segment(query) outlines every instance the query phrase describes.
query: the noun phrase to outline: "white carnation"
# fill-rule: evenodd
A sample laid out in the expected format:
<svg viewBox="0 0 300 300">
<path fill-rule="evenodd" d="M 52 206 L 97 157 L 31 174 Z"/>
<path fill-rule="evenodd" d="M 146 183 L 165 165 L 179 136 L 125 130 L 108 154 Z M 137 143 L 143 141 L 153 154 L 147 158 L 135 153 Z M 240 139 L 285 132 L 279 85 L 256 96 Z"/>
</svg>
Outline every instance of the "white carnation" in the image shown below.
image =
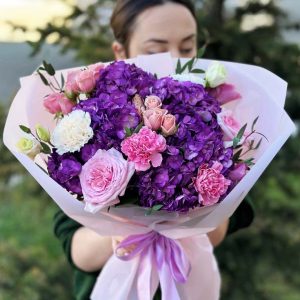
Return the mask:
<svg viewBox="0 0 300 300">
<path fill-rule="evenodd" d="M 171 75 L 172 78 L 181 82 L 188 81 L 192 82 L 193 83 L 199 84 L 204 86 L 205 85 L 205 81 L 198 75 L 198 76 L 194 74 L 190 73 L 187 73 L 183 74 L 175 74 Z"/>
<path fill-rule="evenodd" d="M 61 155 L 68 152 L 73 152 L 78 151 L 90 140 L 93 135 L 93 131 L 90 126 L 91 120 L 90 113 L 79 110 L 75 110 L 70 113 L 63 118 L 58 124 L 52 133 L 51 142 L 57 149 L 57 153 Z"/>
</svg>

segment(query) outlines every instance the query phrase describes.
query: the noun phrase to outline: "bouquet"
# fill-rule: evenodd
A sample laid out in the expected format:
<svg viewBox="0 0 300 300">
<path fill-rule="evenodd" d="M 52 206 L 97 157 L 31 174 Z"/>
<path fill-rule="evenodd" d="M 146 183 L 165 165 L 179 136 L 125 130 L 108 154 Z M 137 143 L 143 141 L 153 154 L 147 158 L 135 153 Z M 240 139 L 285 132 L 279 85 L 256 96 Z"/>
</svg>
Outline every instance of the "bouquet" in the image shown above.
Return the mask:
<svg viewBox="0 0 300 300">
<path fill-rule="evenodd" d="M 99 63 L 87 67 L 56 72 L 51 64 L 44 62 L 34 75 L 23 80 L 21 89 L 12 106 L 5 129 L 4 140 L 8 147 L 68 215 L 84 225 L 103 235 L 123 235 L 128 237 L 121 242 L 101 273 L 93 292 L 92 299 L 151 299 L 159 283 L 162 290 L 163 299 L 219 299 L 220 279 L 210 244 L 205 233 L 211 231 L 231 215 L 295 127 L 282 108 L 285 97 L 286 85 L 283 81 L 265 70 L 250 66 L 193 59 L 173 61 L 167 54 L 162 54 L 106 64 Z M 275 96 L 268 87 L 276 84 L 278 92 Z M 265 77 L 265 85 L 258 82 L 259 76 Z M 270 121 L 269 112 L 274 117 Z M 119 250 L 134 249 L 128 252 Z"/>
</svg>

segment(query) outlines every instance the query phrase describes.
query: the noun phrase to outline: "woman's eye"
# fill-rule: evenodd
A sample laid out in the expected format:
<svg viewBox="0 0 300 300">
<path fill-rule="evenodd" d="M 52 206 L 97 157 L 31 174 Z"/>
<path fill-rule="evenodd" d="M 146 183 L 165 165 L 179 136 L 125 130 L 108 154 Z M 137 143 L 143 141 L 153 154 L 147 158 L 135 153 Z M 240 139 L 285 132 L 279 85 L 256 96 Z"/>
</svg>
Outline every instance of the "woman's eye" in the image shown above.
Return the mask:
<svg viewBox="0 0 300 300">
<path fill-rule="evenodd" d="M 190 54 L 193 50 L 193 48 L 189 48 L 187 49 L 182 49 L 179 51 L 183 54 Z"/>
</svg>

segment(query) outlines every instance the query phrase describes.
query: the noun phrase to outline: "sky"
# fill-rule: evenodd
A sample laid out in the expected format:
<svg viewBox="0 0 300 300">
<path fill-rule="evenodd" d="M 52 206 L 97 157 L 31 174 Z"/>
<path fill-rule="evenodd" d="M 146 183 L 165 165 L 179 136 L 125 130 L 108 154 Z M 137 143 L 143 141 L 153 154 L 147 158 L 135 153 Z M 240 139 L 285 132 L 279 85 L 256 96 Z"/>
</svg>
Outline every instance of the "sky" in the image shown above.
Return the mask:
<svg viewBox="0 0 300 300">
<path fill-rule="evenodd" d="M 13 32 L 10 25 L 7 24 L 7 22 L 12 22 L 17 25 L 26 25 L 28 28 L 33 29 L 45 25 L 46 22 L 51 20 L 54 18 L 58 19 L 66 15 L 71 11 L 68 5 L 61 1 L 57 0 L 0 0 L 0 41 L 13 41 L 18 42 L 26 40 L 35 40 L 39 37 L 33 33 L 29 33 L 25 36 L 22 32 L 18 31 Z M 73 3 L 73 0 L 69 0 L 65 2 Z"/>
</svg>

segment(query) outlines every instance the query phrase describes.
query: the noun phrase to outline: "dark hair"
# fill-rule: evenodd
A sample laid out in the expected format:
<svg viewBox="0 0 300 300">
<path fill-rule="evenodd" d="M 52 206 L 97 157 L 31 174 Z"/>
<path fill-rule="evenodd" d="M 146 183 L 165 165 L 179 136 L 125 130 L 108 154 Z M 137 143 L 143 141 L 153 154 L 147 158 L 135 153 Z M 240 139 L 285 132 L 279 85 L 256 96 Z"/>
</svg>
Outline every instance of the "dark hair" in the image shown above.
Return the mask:
<svg viewBox="0 0 300 300">
<path fill-rule="evenodd" d="M 137 17 L 144 11 L 149 8 L 156 6 L 161 5 L 168 3 L 173 3 L 182 5 L 188 9 L 191 13 L 197 22 L 194 4 L 189 0 L 117 0 L 117 2 L 111 18 L 111 22 L 110 23 L 113 30 L 114 35 L 115 39 L 125 47 L 126 52 L 128 52 L 128 46 L 133 27 Z"/>
</svg>

